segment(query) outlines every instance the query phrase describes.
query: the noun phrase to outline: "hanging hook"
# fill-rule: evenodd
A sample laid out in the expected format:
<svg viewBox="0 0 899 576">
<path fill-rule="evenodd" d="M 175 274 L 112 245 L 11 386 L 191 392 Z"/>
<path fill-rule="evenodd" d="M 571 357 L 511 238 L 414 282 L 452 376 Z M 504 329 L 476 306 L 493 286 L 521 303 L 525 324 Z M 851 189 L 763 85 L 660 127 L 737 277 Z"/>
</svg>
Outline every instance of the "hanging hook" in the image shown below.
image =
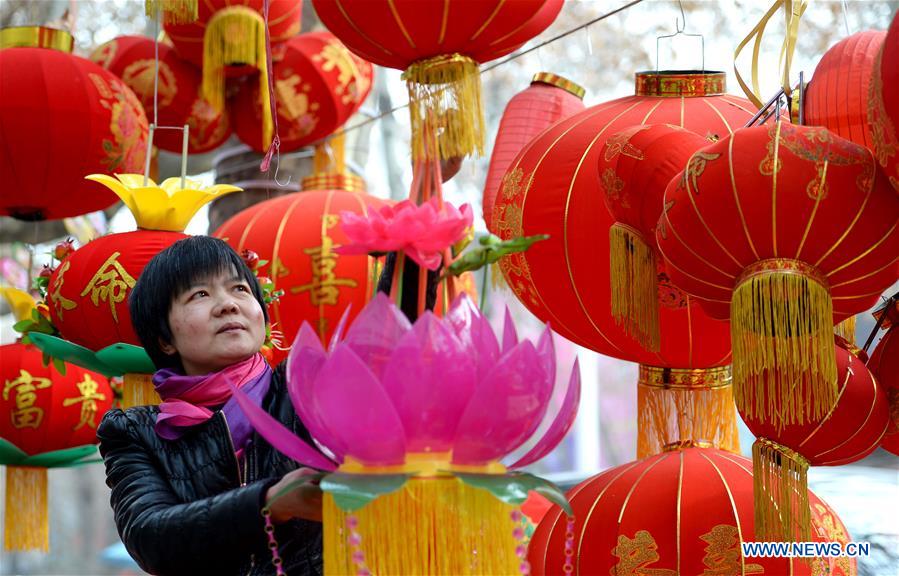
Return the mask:
<svg viewBox="0 0 899 576">
<path fill-rule="evenodd" d="M 686 21 L 685 14 L 681 0 L 678 0 L 678 3 L 680 11 L 680 18 L 676 18 L 676 34 L 681 34 L 684 32 L 686 25 Z"/>
<path fill-rule="evenodd" d="M 671 34 L 657 36 L 656 65 L 656 73 L 659 73 L 659 52 L 660 40 L 666 38 L 673 38 L 680 35 L 700 38 L 701 42 L 702 64 L 701 70 L 705 72 L 705 62 L 704 37 L 702 34 L 690 33 L 685 33 L 686 25 L 686 19 L 682 1 L 678 0 L 678 4 L 680 13 L 680 17 L 676 17 L 675 28 L 675 33 Z"/>
</svg>

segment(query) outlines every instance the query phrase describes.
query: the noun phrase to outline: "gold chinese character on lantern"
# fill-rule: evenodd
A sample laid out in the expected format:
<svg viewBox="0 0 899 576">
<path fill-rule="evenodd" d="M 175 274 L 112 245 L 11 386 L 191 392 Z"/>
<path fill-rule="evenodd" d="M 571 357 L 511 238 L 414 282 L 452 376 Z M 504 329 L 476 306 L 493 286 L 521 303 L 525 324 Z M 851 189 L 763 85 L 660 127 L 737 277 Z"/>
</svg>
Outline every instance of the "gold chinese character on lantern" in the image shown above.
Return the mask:
<svg viewBox="0 0 899 576">
<path fill-rule="evenodd" d="M 760 564 L 745 563 L 743 559 L 739 536 L 736 526 L 726 525 L 718 525 L 700 538 L 706 543 L 703 563 L 706 567 L 700 576 L 726 576 L 739 573 L 744 574 L 757 574 L 765 572 Z"/>
<path fill-rule="evenodd" d="M 54 307 L 60 320 L 63 319 L 64 310 L 71 310 L 77 307 L 77 303 L 64 297 L 61 293 L 65 280 L 64 276 L 71 266 L 71 262 L 67 261 L 61 264 L 54 288 L 50 294 L 50 302 Z"/>
<path fill-rule="evenodd" d="M 312 278 L 310 282 L 303 285 L 291 288 L 291 293 L 309 292 L 312 305 L 337 305 L 340 287 L 355 287 L 359 284 L 355 280 L 337 277 L 335 270 L 338 262 L 339 255 L 332 250 L 335 248 L 332 237 L 323 236 L 321 246 L 302 250 L 312 259 L 311 266 Z"/>
<path fill-rule="evenodd" d="M 91 378 L 90 374 L 85 374 L 83 381 L 77 384 L 78 389 L 81 395 L 77 397 L 64 399 L 63 406 L 66 407 L 81 403 L 81 407 L 80 422 L 72 429 L 77 430 L 85 425 L 96 430 L 97 425 L 96 420 L 97 410 L 97 401 L 101 401 L 105 400 L 105 395 L 101 393 L 97 392 L 99 384 Z"/>
<path fill-rule="evenodd" d="M 114 252 L 99 268 L 80 295 L 84 298 L 89 292 L 91 301 L 97 307 L 101 301 L 109 303 L 113 319 L 118 323 L 116 305 L 126 300 L 128 290 L 134 287 L 135 280 L 116 259 L 120 256 L 120 252 Z"/>
<path fill-rule="evenodd" d="M 654 538 L 648 531 L 638 530 L 632 540 L 625 535 L 619 535 L 617 544 L 611 553 L 618 558 L 618 562 L 609 572 L 614 576 L 675 576 L 676 570 L 647 567 L 659 561 L 660 557 L 657 551 L 658 546 Z"/>
<path fill-rule="evenodd" d="M 20 369 L 19 377 L 13 380 L 7 380 L 4 384 L 2 395 L 3 400 L 8 401 L 11 393 L 14 394 L 15 409 L 11 413 L 11 420 L 14 427 L 18 429 L 27 427 L 38 428 L 43 420 L 44 410 L 34 405 L 37 399 L 37 390 L 49 388 L 53 382 L 48 378 L 33 377 L 27 370 Z"/>
</svg>

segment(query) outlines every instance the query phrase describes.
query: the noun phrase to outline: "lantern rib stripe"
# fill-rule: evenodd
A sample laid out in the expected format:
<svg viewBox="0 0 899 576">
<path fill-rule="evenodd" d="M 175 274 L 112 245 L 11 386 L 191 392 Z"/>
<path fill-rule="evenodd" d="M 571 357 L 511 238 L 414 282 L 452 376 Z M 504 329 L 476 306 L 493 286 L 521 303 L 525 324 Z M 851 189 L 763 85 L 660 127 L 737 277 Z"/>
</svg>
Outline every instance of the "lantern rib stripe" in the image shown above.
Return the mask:
<svg viewBox="0 0 899 576">
<path fill-rule="evenodd" d="M 633 493 L 646 474 L 650 471 L 657 465 L 667 459 L 670 453 L 663 453 L 657 460 L 645 468 L 641 474 L 637 478 L 631 487 L 622 505 L 618 515 L 618 525 L 620 530 L 620 525 L 630 499 Z"/>
<path fill-rule="evenodd" d="M 490 43 L 490 46 L 495 48 L 495 47 L 511 37 L 515 35 L 519 32 L 531 22 L 528 21 L 523 22 L 516 28 L 505 35 L 497 39 Z"/>
<path fill-rule="evenodd" d="M 370 295 L 375 293 L 374 291 L 376 287 L 372 285 L 373 275 L 374 271 L 371 269 L 376 266 L 377 259 L 373 258 L 367 258 L 366 275 L 366 287 L 365 294 Z M 358 205 L 363 216 L 368 217 L 368 205 L 364 202 L 359 194 L 353 194 L 352 197 Z M 447 302 L 443 302 L 444 310 L 448 310 Z M 444 283 L 444 290 L 446 283 Z"/>
<path fill-rule="evenodd" d="M 711 99 L 704 98 L 700 100 L 707 105 L 718 117 L 727 129 L 729 134 L 733 134 L 733 131 L 729 123 L 724 116 L 712 102 Z"/>
<path fill-rule="evenodd" d="M 414 42 L 405 26 L 399 13 L 395 5 L 394 0 L 387 0 L 388 5 L 395 20 L 403 35 L 406 39 L 412 49 L 418 49 Z"/>
<path fill-rule="evenodd" d="M 866 370 L 871 387 L 873 391 L 872 394 L 870 407 L 865 419 L 861 425 L 856 428 L 852 435 L 839 444 L 823 452 L 817 454 L 812 458 L 817 459 L 822 457 L 837 450 L 845 445 L 849 442 L 865 429 L 877 403 L 877 384 L 871 372 Z"/>
<path fill-rule="evenodd" d="M 684 470 L 684 452 L 679 450 L 679 466 L 678 481 L 677 504 L 676 546 L 676 566 L 677 574 L 681 574 L 681 520 L 682 498 L 683 468 Z"/>
<path fill-rule="evenodd" d="M 280 222 L 278 228 L 273 246 L 273 252 L 270 267 L 275 265 L 275 263 L 279 261 L 278 257 L 281 246 L 281 239 L 285 228 L 293 212 L 306 197 L 302 194 L 298 194 L 296 198 L 291 202 Z M 275 318 L 275 323 L 281 326 L 280 308 L 279 303 L 276 299 L 272 304 L 272 308 Z M 277 284 L 278 280 L 276 274 L 271 274 L 271 278 L 273 285 L 273 289 L 277 289 Z"/>
<path fill-rule="evenodd" d="M 726 94 L 719 97 L 721 101 L 736 107 L 750 115 L 754 115 L 756 111 L 745 108 L 740 100 L 731 100 L 729 95 Z"/>
<path fill-rule="evenodd" d="M 860 260 L 868 256 L 893 234 L 899 224 L 899 220 L 897 220 L 889 230 L 874 244 L 850 261 L 835 269 L 830 271 L 825 277 L 829 277 L 838 272 L 854 264 Z"/>
<path fill-rule="evenodd" d="M 264 210 L 258 210 L 252 217 L 245 228 L 238 243 L 237 251 L 239 252 L 245 249 L 245 244 L 246 240 L 253 229 L 256 223 L 259 219 L 264 213 Z"/>
<path fill-rule="evenodd" d="M 696 215 L 705 230 L 723 252 L 726 255 L 741 269 L 747 267 L 733 256 L 716 236 L 707 224 L 696 203 L 695 198 L 690 182 L 691 178 L 685 178 L 685 189 L 693 207 Z M 687 166 L 689 167 L 695 155 L 688 160 Z M 698 180 L 693 179 L 697 186 L 698 193 Z"/>
<path fill-rule="evenodd" d="M 831 289 L 833 289 L 857 282 L 879 274 L 885 270 L 894 266 L 899 262 L 899 254 L 897 257 L 878 269 L 861 276 L 835 284 L 831 284 Z"/>
<path fill-rule="evenodd" d="M 858 211 L 852 221 L 834 245 L 823 254 L 813 266 L 817 267 L 847 238 L 854 227 L 861 217 L 865 210 L 871 197 L 874 187 L 872 183 Z"/>
<path fill-rule="evenodd" d="M 814 206 L 806 226 L 800 243 L 797 249 L 796 255 L 794 257 L 795 260 L 800 260 L 801 253 L 809 234 L 812 225 L 823 197 L 822 189 L 824 188 L 826 182 L 827 170 L 829 164 L 829 160 L 825 159 Z"/>
<path fill-rule="evenodd" d="M 861 299 L 867 299 L 876 296 L 880 295 L 884 292 L 881 290 L 877 290 L 864 294 L 860 294 L 844 295 L 832 297 L 832 300 L 837 301 L 843 301 Z"/>
<path fill-rule="evenodd" d="M 751 469 L 747 468 L 744 463 L 741 462 L 730 457 L 730 455 L 724 452 L 720 452 L 719 456 L 726 460 L 727 460 L 738 466 L 738 467 L 742 469 L 752 478 L 753 473 Z"/>
<path fill-rule="evenodd" d="M 735 135 L 730 138 L 728 145 L 728 156 L 729 170 L 732 187 L 732 191 L 737 211 L 743 228 L 744 234 L 756 260 L 761 259 L 753 243 L 751 234 L 748 229 L 737 189 L 734 171 L 733 156 L 733 144 L 736 137 Z"/>
<path fill-rule="evenodd" d="M 772 199 L 771 206 L 772 228 L 772 252 L 774 257 L 778 257 L 777 242 L 777 178 L 779 171 L 780 161 L 779 154 L 779 150 L 781 127 L 781 123 L 777 122 L 775 134 L 772 173 Z"/>
<path fill-rule="evenodd" d="M 293 14 L 295 12 L 302 9 L 302 3 L 297 2 L 290 10 L 279 16 L 274 19 L 269 19 L 269 27 L 279 24 L 288 18 L 290 18 Z M 272 40 L 276 40 L 278 39 L 273 37 Z M 289 37 L 293 37 L 292 33 Z M 287 37 L 286 35 L 283 37 Z"/>
<path fill-rule="evenodd" d="M 732 288 L 710 282 L 701 278 L 695 276 L 685 271 L 676 265 L 673 260 L 664 255 L 664 251 L 660 244 L 659 249 L 665 259 L 666 265 L 675 269 L 680 273 L 685 276 L 700 283 L 729 292 L 732 291 Z M 701 299 L 716 302 L 721 302 L 729 304 L 730 300 L 725 301 L 723 300 L 718 300 L 704 297 Z"/>
<path fill-rule="evenodd" d="M 642 120 L 640 125 L 644 125 L 648 122 L 650 117 L 655 111 L 662 103 L 663 99 L 660 98 L 650 109 Z"/>
<path fill-rule="evenodd" d="M 628 472 L 642 462 L 636 461 L 619 472 L 603 488 L 591 506 L 590 510 L 585 518 L 581 529 L 581 533 L 578 539 L 578 548 L 576 569 L 579 574 L 580 568 L 581 547 L 586 540 L 584 536 L 591 517 L 598 504 L 606 492 L 611 486 L 616 481 L 623 475 Z M 596 480 L 597 482 L 605 473 L 599 476 Z M 614 471 L 614 468 L 608 471 L 610 473 Z"/>
<path fill-rule="evenodd" d="M 166 30 L 166 35 L 174 41 L 181 43 L 190 43 L 203 44 L 203 37 L 195 37 L 179 36 L 179 35 L 170 33 Z M 198 21 L 197 25 L 205 28 L 205 24 L 199 23 Z"/>
<path fill-rule="evenodd" d="M 438 44 L 442 45 L 445 39 L 446 32 L 447 28 L 449 11 L 450 4 L 450 0 L 444 0 L 444 6 L 441 25 L 441 29 L 440 34 L 438 40 Z"/>
<path fill-rule="evenodd" d="M 476 40 L 479 35 L 492 23 L 503 6 L 506 0 L 500 0 L 497 4 L 493 11 L 490 15 L 477 31 L 471 36 L 470 41 Z"/>
<path fill-rule="evenodd" d="M 598 326 L 585 305 L 573 277 L 569 247 L 569 236 L 568 231 L 570 203 L 574 186 L 577 181 L 580 170 L 586 158 L 607 129 L 628 112 L 639 104 L 639 101 L 611 119 L 600 129 L 584 151 L 570 179 L 570 183 L 566 198 L 563 219 L 563 242 L 566 268 L 571 287 L 582 311 L 593 328 L 600 335 L 612 346 L 621 351 L 602 331 Z M 539 167 L 539 162 L 534 171 L 535 173 Z M 540 162 L 546 157 L 545 153 Z M 547 149 L 547 154 L 552 148 Z M 554 146 L 559 140 L 553 143 Z"/>
<path fill-rule="evenodd" d="M 334 0 L 337 7 L 343 17 L 353 30 L 373 46 L 379 49 L 388 55 L 393 55 L 393 53 L 373 40 L 360 29 L 352 20 L 347 13 L 340 0 Z"/>
<path fill-rule="evenodd" d="M 842 397 L 848 385 L 848 381 L 853 374 L 851 370 L 851 358 L 850 360 L 850 364 L 846 372 L 846 374 L 835 402 L 826 415 L 821 420 L 818 425 L 798 446 L 800 450 L 824 425 L 830 418 L 838 407 Z"/>
<path fill-rule="evenodd" d="M 725 272 L 711 263 L 694 251 L 690 245 L 684 242 L 672 225 L 671 222 L 666 213 L 665 217 L 667 224 L 667 228 L 668 232 L 672 233 L 677 241 L 692 255 L 697 259 L 705 264 L 712 269 L 729 278 L 735 280 L 736 276 Z"/>
<path fill-rule="evenodd" d="M 319 246 L 324 246 L 325 240 L 328 236 L 328 221 L 329 212 L 333 197 L 335 192 L 331 189 L 325 199 L 324 207 L 322 211 L 320 232 L 321 233 Z M 325 318 L 325 300 L 320 298 L 318 305 L 318 318 Z M 320 323 L 317 327 L 319 336 L 324 342 L 326 327 L 324 323 Z"/>
<path fill-rule="evenodd" d="M 685 115 L 685 98 L 682 94 L 681 96 L 680 103 L 680 127 L 684 129 Z"/>
<path fill-rule="evenodd" d="M 731 504 L 736 527 L 738 532 L 739 541 L 742 542 L 744 541 L 739 515 L 731 490 L 721 471 L 714 461 L 704 454 L 705 453 L 700 452 L 701 456 L 710 463 L 715 470 L 724 486 Z M 741 575 L 745 576 L 745 560 L 743 554 L 740 555 L 741 569 Z"/>
<path fill-rule="evenodd" d="M 693 364 L 693 337 L 692 314 L 692 310 L 689 296 L 687 296 L 687 303 L 686 310 L 688 329 L 687 328 L 688 346 L 688 355 L 689 365 L 692 366 Z"/>
</svg>

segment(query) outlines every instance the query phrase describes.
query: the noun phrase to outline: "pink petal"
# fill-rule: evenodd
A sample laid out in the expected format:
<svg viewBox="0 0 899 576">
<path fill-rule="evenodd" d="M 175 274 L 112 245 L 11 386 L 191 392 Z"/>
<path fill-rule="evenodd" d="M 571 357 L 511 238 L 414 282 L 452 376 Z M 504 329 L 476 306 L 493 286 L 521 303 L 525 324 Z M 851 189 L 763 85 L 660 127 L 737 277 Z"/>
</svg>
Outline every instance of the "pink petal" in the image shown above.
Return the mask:
<svg viewBox="0 0 899 576">
<path fill-rule="evenodd" d="M 337 466 L 318 451 L 296 436 L 282 424 L 250 400 L 245 393 L 236 388 L 233 384 L 229 383 L 233 394 L 243 412 L 254 429 L 274 447 L 287 456 L 304 465 L 327 471 L 333 471 Z"/>
<path fill-rule="evenodd" d="M 572 369 L 566 394 L 559 411 L 544 435 L 529 451 L 508 468 L 520 468 L 533 463 L 541 459 L 551 452 L 563 439 L 571 427 L 575 419 L 579 404 L 581 390 L 578 359 L 576 359 Z"/>
<path fill-rule="evenodd" d="M 420 266 L 428 269 L 432 271 L 436 271 L 442 262 L 443 258 L 443 254 L 442 250 L 438 252 L 434 251 L 429 252 L 419 250 L 413 247 L 407 247 L 404 251 L 410 258 Z"/>
<path fill-rule="evenodd" d="M 538 359 L 543 372 L 550 381 L 554 382 L 556 378 L 556 369 L 555 354 L 553 342 L 553 334 L 548 325 L 547 325 L 544 330 L 539 339 L 536 348 Z"/>
<path fill-rule="evenodd" d="M 412 325 L 404 314 L 392 304 L 388 296 L 379 292 L 362 310 L 351 325 L 344 341 L 370 369 L 378 379 L 382 379 L 384 368 L 401 337 L 412 329 Z"/>
<path fill-rule="evenodd" d="M 331 338 L 328 348 L 328 352 L 333 352 L 343 335 L 349 321 L 349 317 L 352 306 L 351 302 L 346 307 Z"/>
<path fill-rule="evenodd" d="M 470 399 L 476 383 L 476 371 L 467 353 L 449 327 L 431 313 L 426 311 L 416 322 L 411 331 L 404 335 L 397 345 L 384 371 L 382 382 L 398 413 L 406 433 L 407 447 L 410 452 L 443 452 L 451 449 L 458 422 Z"/>
<path fill-rule="evenodd" d="M 352 456 L 369 465 L 386 465 L 401 464 L 404 460 L 405 446 L 403 426 L 389 398 L 374 375 L 348 346 L 341 344 L 336 349 L 318 374 L 313 389 L 314 406 L 319 415 L 328 422 L 329 428 L 339 434 L 343 443 L 347 446 L 346 455 Z"/>
<path fill-rule="evenodd" d="M 530 341 L 524 341 L 501 357 L 494 368 L 477 386 L 467 408 L 460 421 L 453 446 L 453 462 L 461 464 L 479 464 L 499 459 L 521 445 L 536 429 L 539 424 L 552 391 L 552 382 L 534 376 L 541 374 L 536 351 Z"/>
<path fill-rule="evenodd" d="M 500 355 L 500 348 L 489 322 L 480 313 L 477 307 L 464 292 L 454 300 L 444 320 L 452 329 L 466 351 L 474 358 L 477 369 L 479 380 L 484 378 L 489 370 L 496 364 L 496 360 Z"/>
<path fill-rule="evenodd" d="M 516 329 L 509 310 L 506 306 L 504 317 L 503 339 L 502 354 L 506 353 L 518 344 L 518 339 Z"/>
</svg>

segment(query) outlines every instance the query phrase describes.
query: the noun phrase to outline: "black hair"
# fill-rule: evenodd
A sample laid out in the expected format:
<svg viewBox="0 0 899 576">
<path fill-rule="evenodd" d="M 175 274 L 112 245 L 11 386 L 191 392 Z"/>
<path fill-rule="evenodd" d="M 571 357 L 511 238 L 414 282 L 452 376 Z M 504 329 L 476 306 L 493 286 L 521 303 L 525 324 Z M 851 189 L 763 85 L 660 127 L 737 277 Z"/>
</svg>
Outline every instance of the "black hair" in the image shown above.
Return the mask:
<svg viewBox="0 0 899 576">
<path fill-rule="evenodd" d="M 176 242 L 153 257 L 143 270 L 131 292 L 129 299 L 129 310 L 133 327 L 144 348 L 157 368 L 182 368 L 180 357 L 176 354 L 170 355 L 163 352 L 159 341 L 172 343 L 172 335 L 168 317 L 175 299 L 197 283 L 218 275 L 234 272 L 250 286 L 254 296 L 263 310 L 264 318 L 268 323 L 268 314 L 262 291 L 255 276 L 242 259 L 227 243 L 219 239 L 206 236 L 192 236 Z"/>
<path fill-rule="evenodd" d="M 410 257 L 404 259 L 401 283 L 403 288 L 400 309 L 412 323 L 417 319 L 418 305 L 419 267 Z M 389 295 L 391 291 L 397 252 L 389 252 L 386 257 L 383 270 L 379 278 L 377 290 Z M 425 309 L 433 311 L 436 306 L 438 282 L 442 266 L 435 271 L 427 270 Z"/>
</svg>

